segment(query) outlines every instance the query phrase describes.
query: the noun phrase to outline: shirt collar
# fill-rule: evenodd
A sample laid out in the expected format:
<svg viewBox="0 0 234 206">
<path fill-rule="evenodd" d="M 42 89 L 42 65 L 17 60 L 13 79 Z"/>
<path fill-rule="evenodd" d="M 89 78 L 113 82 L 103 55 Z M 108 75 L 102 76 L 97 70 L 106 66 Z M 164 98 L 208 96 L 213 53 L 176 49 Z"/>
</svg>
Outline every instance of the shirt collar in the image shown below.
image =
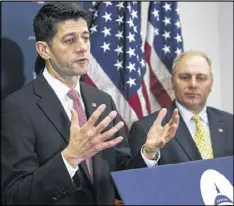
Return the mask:
<svg viewBox="0 0 234 206">
<path fill-rule="evenodd" d="M 176 100 L 175 102 L 178 109 L 181 115 L 186 123 L 190 123 L 189 122 L 192 118 L 195 115 L 192 112 L 187 109 Z M 197 116 L 198 116 L 204 121 L 207 123 L 208 123 L 207 109 L 206 105 L 202 110 Z"/>
<path fill-rule="evenodd" d="M 70 88 L 59 80 L 53 77 L 48 71 L 46 67 L 45 68 L 43 72 L 43 74 L 45 78 L 56 94 L 60 100 L 66 98 L 68 91 L 69 93 Z M 80 95 L 80 87 L 79 80 L 78 78 L 78 82 L 74 89 L 78 91 Z"/>
</svg>

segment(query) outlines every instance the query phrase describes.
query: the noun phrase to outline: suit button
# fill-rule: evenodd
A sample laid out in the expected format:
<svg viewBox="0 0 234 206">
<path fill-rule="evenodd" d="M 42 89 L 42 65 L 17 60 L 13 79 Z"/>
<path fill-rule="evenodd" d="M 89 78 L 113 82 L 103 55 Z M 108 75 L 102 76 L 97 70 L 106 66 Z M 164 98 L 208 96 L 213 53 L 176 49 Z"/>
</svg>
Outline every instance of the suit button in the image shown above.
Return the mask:
<svg viewBox="0 0 234 206">
<path fill-rule="evenodd" d="M 97 204 L 99 205 L 100 204 L 100 200 L 98 196 L 96 199 Z"/>
<path fill-rule="evenodd" d="M 54 201 L 57 201 L 58 200 L 57 197 L 52 197 L 53 202 Z"/>
<path fill-rule="evenodd" d="M 59 192 L 63 195 L 67 195 L 68 191 L 68 190 L 64 188 Z"/>
</svg>

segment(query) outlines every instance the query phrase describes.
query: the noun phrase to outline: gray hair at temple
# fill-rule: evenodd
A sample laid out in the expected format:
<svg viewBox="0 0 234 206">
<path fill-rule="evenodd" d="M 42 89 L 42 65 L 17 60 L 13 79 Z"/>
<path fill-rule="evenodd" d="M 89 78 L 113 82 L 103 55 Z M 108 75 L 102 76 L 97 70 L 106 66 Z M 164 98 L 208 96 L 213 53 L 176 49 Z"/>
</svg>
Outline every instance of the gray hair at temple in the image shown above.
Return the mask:
<svg viewBox="0 0 234 206">
<path fill-rule="evenodd" d="M 172 78 L 175 74 L 176 70 L 176 68 L 179 62 L 184 56 L 191 55 L 196 55 L 201 56 L 205 58 L 209 66 L 212 80 L 213 80 L 213 76 L 212 67 L 211 69 L 212 62 L 208 55 L 201 51 L 197 50 L 189 50 L 181 53 L 174 59 L 172 67 Z"/>
</svg>

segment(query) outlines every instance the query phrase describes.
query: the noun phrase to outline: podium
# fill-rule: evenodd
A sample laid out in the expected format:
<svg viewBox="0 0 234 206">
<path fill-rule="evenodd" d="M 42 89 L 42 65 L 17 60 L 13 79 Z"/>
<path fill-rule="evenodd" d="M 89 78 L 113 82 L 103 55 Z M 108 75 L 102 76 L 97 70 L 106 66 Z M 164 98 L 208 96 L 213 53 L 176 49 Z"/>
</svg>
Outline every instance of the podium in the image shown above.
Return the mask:
<svg viewBox="0 0 234 206">
<path fill-rule="evenodd" d="M 144 168 L 120 171 L 111 173 L 114 182 L 124 205 L 192 205 L 233 205 L 233 156 L 218 158 L 207 160 L 202 160 L 166 165 L 161 165 L 151 168 Z"/>
</svg>

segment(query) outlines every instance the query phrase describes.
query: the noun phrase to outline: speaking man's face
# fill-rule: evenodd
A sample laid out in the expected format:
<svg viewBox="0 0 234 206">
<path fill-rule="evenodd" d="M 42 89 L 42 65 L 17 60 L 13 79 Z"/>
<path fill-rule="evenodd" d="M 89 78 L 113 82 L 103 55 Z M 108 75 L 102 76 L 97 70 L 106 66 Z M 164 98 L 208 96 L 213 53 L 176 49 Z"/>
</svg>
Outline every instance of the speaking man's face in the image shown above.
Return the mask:
<svg viewBox="0 0 234 206">
<path fill-rule="evenodd" d="M 63 22 L 59 22 L 57 25 L 57 33 L 52 39 L 51 43 L 49 47 L 50 64 L 54 70 L 60 74 L 60 76 L 73 76 L 82 75 L 87 73 L 90 55 L 90 35 L 86 21 L 82 17 L 77 20 L 67 20 Z"/>
</svg>

